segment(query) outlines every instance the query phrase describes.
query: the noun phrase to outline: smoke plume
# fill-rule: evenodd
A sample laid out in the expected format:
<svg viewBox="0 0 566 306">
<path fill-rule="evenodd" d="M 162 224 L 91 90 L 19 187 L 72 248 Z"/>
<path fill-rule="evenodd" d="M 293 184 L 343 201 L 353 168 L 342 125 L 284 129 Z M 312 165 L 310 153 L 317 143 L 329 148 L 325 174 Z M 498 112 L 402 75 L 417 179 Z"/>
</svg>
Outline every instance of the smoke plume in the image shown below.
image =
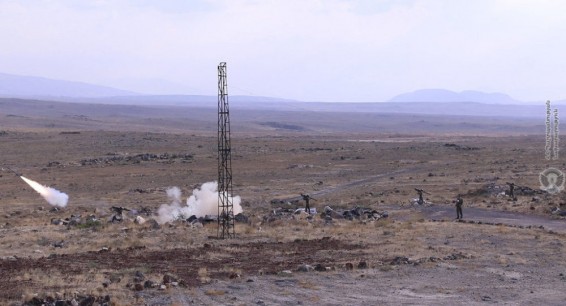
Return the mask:
<svg viewBox="0 0 566 306">
<path fill-rule="evenodd" d="M 24 181 L 37 192 L 51 205 L 59 207 L 66 207 L 68 200 L 68 195 L 50 187 L 44 186 L 32 180 L 26 178 L 22 176 L 19 177 Z"/>
<path fill-rule="evenodd" d="M 181 192 L 178 187 L 172 187 L 167 190 L 167 195 L 171 204 L 164 204 L 159 207 L 157 221 L 161 224 L 173 221 L 182 218 L 187 218 L 193 215 L 197 217 L 203 217 L 206 215 L 218 215 L 218 198 L 219 194 L 217 190 L 218 186 L 217 182 L 206 182 L 199 188 L 193 189 L 193 193 L 186 201 L 186 205 L 182 205 Z M 234 209 L 234 215 L 241 213 L 243 211 L 241 205 L 241 199 L 238 195 L 234 197 L 231 197 Z"/>
</svg>

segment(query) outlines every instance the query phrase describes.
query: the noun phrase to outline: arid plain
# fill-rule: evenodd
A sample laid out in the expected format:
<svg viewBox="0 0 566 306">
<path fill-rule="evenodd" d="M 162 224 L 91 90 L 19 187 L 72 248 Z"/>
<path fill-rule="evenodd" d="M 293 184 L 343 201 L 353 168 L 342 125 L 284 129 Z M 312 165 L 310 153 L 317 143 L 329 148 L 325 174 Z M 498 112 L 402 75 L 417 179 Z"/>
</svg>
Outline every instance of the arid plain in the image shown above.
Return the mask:
<svg viewBox="0 0 566 306">
<path fill-rule="evenodd" d="M 217 142 L 215 109 L 95 105 L 3 99 L 0 104 L 0 147 L 2 167 L 9 167 L 33 180 L 68 194 L 68 206 L 56 210 L 11 171 L 0 172 L 0 304 L 19 305 L 51 301 L 69 304 L 100 305 L 331 305 L 428 304 L 443 305 L 496 303 L 561 305 L 566 299 L 566 219 L 550 213 L 557 207 L 566 210 L 565 192 L 553 196 L 539 191 L 539 173 L 549 166 L 566 169 L 566 163 L 544 160 L 544 121 L 387 114 L 247 111 L 234 109 L 232 120 L 232 157 L 234 193 L 241 197 L 246 222 L 236 222 L 236 239 L 218 240 L 216 222 L 195 224 L 182 220 L 159 225 L 152 221 L 161 205 L 170 203 L 166 193 L 169 187 L 179 186 L 184 199 L 204 183 L 217 180 Z M 378 212 L 380 218 L 344 218 L 321 215 L 327 206 L 337 213 L 361 207 Z M 304 206 L 300 193 L 310 194 L 318 214 L 310 216 L 293 211 Z M 454 202 L 457 194 L 464 195 L 463 221 L 457 223 Z M 110 222 L 113 206 L 131 209 L 121 222 Z M 425 205 L 410 204 L 416 196 L 415 188 L 425 189 Z M 516 202 L 506 195 L 508 181 L 518 185 Z M 80 216 L 80 222 L 56 224 L 52 221 Z M 138 214 L 148 221 L 140 225 L 132 222 Z"/>
</svg>

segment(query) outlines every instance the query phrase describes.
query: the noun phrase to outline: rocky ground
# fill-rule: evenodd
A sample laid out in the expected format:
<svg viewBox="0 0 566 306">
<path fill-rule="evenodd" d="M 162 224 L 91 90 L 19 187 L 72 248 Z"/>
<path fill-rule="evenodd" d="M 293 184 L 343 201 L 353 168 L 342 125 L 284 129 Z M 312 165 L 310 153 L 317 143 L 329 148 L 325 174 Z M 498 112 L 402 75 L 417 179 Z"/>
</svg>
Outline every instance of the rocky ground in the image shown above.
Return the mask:
<svg viewBox="0 0 566 306">
<path fill-rule="evenodd" d="M 566 211 L 564 193 L 551 195 L 539 192 L 538 174 L 548 166 L 563 167 L 561 163 L 549 164 L 544 158 L 544 136 L 483 137 L 450 135 L 411 135 L 295 133 L 258 133 L 233 136 L 234 192 L 241 197 L 246 220 L 236 223 L 237 239 L 218 240 L 216 222 L 178 220 L 167 224 L 152 222 L 161 204 L 169 204 L 165 190 L 177 185 L 186 199 L 196 187 L 216 179 L 216 137 L 214 133 L 68 130 L 17 128 L 0 133 L 0 149 L 4 163 L 29 178 L 69 194 L 69 205 L 57 211 L 12 172 L 0 173 L 0 304 L 115 305 L 265 305 L 476 304 L 485 303 L 561 305 L 566 298 L 565 218 L 551 212 L 558 207 Z M 294 212 L 304 206 L 300 193 L 311 194 L 317 215 Z M 464 222 L 456 222 L 453 200 L 459 192 L 464 198 Z M 110 222 L 114 213 L 112 206 L 129 208 L 121 222 Z M 416 196 L 415 187 L 426 190 L 425 206 L 410 204 Z M 516 201 L 506 195 L 508 181 L 519 185 Z M 358 207 L 370 212 L 344 218 L 344 213 Z M 135 224 L 135 216 L 142 216 L 147 223 Z"/>
</svg>

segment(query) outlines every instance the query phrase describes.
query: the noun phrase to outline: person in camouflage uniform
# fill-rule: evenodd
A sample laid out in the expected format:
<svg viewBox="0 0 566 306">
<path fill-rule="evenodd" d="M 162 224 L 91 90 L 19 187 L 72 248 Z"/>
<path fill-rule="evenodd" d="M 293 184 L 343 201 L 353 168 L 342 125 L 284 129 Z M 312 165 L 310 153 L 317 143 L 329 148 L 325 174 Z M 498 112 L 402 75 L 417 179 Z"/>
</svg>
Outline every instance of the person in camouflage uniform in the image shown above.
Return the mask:
<svg viewBox="0 0 566 306">
<path fill-rule="evenodd" d="M 460 194 L 457 195 L 456 204 L 457 218 L 458 220 L 463 219 L 463 215 L 462 210 L 463 200 Z"/>
<path fill-rule="evenodd" d="M 306 194 L 301 194 L 301 196 L 305 202 L 306 203 L 305 208 L 305 213 L 306 211 L 309 215 L 311 213 L 310 208 L 309 200 L 316 200 L 312 198 L 311 199 L 310 195 Z"/>
</svg>

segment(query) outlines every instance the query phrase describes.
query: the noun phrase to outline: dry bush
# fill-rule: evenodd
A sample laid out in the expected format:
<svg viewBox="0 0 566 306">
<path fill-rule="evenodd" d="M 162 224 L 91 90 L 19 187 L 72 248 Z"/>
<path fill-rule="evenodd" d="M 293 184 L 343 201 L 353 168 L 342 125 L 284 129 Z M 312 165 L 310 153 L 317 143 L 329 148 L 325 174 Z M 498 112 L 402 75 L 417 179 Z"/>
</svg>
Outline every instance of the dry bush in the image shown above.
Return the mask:
<svg viewBox="0 0 566 306">
<path fill-rule="evenodd" d="M 497 232 L 500 234 L 507 234 L 511 232 L 510 227 L 503 225 L 497 225 Z"/>
<path fill-rule="evenodd" d="M 250 224 L 236 223 L 235 227 L 235 231 L 237 235 L 241 235 L 250 236 L 257 233 L 258 231 L 258 227 Z"/>
<path fill-rule="evenodd" d="M 199 277 L 200 282 L 204 284 L 206 284 L 210 282 L 211 280 L 209 273 L 206 267 L 204 267 L 198 269 L 197 273 Z"/>
<path fill-rule="evenodd" d="M 205 294 L 209 296 L 222 296 L 226 294 L 226 291 L 222 290 L 210 289 L 205 291 Z"/>
<path fill-rule="evenodd" d="M 383 218 L 381 219 L 380 219 L 373 223 L 376 228 L 387 228 L 392 226 L 393 224 L 393 220 L 389 218 Z"/>
<path fill-rule="evenodd" d="M 319 286 L 311 281 L 305 280 L 301 280 L 298 282 L 300 287 L 306 289 L 315 290 L 319 290 L 320 288 Z"/>
</svg>

